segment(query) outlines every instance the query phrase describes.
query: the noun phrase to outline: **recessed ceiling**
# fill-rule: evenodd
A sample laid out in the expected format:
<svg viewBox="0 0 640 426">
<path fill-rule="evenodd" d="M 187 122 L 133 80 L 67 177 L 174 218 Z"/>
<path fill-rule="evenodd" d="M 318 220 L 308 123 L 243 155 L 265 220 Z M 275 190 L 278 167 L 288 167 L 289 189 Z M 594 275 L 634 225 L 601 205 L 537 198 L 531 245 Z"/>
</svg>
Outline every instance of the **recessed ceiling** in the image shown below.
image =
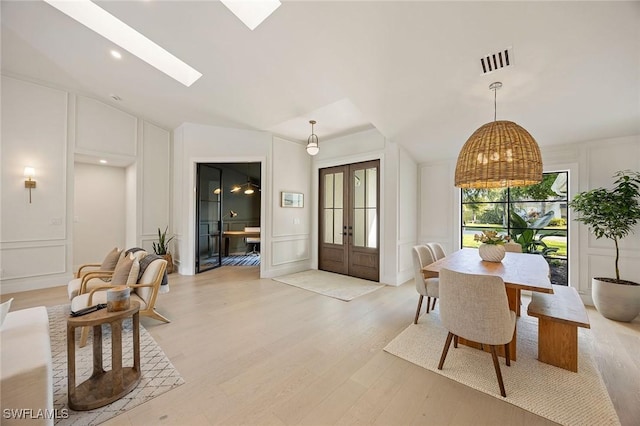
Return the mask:
<svg viewBox="0 0 640 426">
<path fill-rule="evenodd" d="M 493 97 L 488 85 L 496 79 L 505 83 L 497 102 L 497 118 L 514 121 L 527 129 L 541 146 L 640 134 L 640 2 L 492 2 L 292 1 L 284 3 L 252 32 L 218 1 L 100 1 L 95 3 L 204 74 L 188 88 L 124 51 L 120 60 L 111 58 L 112 43 L 43 2 L 1 2 L 2 35 L 2 70 L 5 74 L 30 79 L 97 98 L 171 130 L 185 122 L 270 131 L 274 134 L 304 143 L 310 132 L 309 119 L 317 119 L 316 132 L 321 140 L 375 126 L 384 136 L 406 148 L 418 163 L 454 157 L 474 129 L 493 119 Z M 483 75 L 479 58 L 512 46 L 516 55 L 514 65 Z M 116 103 L 109 96 L 116 93 L 122 100 Z"/>
</svg>

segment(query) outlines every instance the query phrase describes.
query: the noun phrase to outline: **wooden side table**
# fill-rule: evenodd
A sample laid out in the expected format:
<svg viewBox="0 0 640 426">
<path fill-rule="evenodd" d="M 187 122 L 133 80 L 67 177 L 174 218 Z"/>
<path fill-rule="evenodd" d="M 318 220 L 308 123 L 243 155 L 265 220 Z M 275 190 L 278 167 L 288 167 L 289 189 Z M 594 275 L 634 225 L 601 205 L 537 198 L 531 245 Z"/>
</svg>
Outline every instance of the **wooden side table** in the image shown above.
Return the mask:
<svg viewBox="0 0 640 426">
<path fill-rule="evenodd" d="M 139 312 L 140 304 L 132 300 L 130 308 L 124 311 L 110 312 L 104 309 L 82 316 L 68 318 L 67 323 L 68 381 L 68 399 L 70 408 L 78 411 L 89 410 L 106 405 L 124 396 L 136 387 L 141 378 L 140 361 Z M 93 372 L 90 378 L 76 387 L 75 344 L 75 328 L 87 326 L 93 327 Z M 122 323 L 124 319 L 132 316 L 134 362 L 132 367 L 122 367 Z M 112 369 L 108 371 L 103 370 L 102 337 L 102 324 L 110 324 L 112 335 Z"/>
</svg>

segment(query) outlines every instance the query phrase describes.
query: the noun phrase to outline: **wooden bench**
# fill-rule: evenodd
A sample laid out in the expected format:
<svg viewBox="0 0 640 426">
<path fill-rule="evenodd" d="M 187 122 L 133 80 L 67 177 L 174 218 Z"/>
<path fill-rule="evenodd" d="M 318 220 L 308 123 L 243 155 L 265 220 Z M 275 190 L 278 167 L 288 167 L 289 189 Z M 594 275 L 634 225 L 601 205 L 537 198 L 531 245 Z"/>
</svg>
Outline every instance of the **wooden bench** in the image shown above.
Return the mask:
<svg viewBox="0 0 640 426">
<path fill-rule="evenodd" d="M 527 309 L 528 315 L 539 319 L 538 332 L 538 357 L 539 361 L 572 371 L 577 373 L 578 359 L 578 338 L 577 327 L 591 328 L 585 306 L 575 288 L 564 286 L 552 285 L 554 293 L 549 294 L 537 292 L 532 292 L 532 300 Z"/>
</svg>

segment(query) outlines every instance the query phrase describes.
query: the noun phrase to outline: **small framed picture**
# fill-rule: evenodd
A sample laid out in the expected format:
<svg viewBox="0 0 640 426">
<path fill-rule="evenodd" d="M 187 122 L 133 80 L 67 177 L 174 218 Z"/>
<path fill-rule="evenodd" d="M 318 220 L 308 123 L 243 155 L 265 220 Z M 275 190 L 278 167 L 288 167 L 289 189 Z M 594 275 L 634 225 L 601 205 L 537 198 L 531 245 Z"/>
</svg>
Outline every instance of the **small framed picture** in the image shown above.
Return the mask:
<svg viewBox="0 0 640 426">
<path fill-rule="evenodd" d="M 293 207 L 300 208 L 304 207 L 304 194 L 300 193 L 281 191 L 281 207 Z"/>
</svg>

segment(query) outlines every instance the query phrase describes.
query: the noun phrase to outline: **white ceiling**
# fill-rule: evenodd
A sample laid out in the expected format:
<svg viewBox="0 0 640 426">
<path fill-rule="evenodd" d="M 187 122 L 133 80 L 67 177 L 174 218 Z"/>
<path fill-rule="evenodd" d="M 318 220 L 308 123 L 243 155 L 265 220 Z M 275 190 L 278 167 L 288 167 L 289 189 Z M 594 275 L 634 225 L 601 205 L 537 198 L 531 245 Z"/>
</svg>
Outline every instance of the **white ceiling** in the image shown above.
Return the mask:
<svg viewBox="0 0 640 426">
<path fill-rule="evenodd" d="M 498 93 L 498 119 L 513 120 L 527 129 L 542 146 L 636 134 L 640 134 L 640 2 L 507 2 L 287 1 L 252 32 L 218 1 L 97 1 L 99 5 L 204 74 L 188 88 L 123 50 L 119 62 L 110 56 L 113 44 L 42 1 L 1 1 L 3 73 L 40 81 L 102 100 L 171 130 L 185 122 L 269 131 L 292 140 L 305 141 L 310 133 L 309 119 L 318 120 L 314 130 L 321 140 L 373 127 L 393 141 L 405 147 L 418 162 L 454 158 L 470 134 L 481 125 L 493 119 L 493 96 L 488 87 L 493 80 L 505 83 Z M 481 75 L 480 56 L 512 46 L 514 66 L 488 75 Z M 110 99 L 112 93 L 123 99 L 119 103 Z"/>
</svg>

